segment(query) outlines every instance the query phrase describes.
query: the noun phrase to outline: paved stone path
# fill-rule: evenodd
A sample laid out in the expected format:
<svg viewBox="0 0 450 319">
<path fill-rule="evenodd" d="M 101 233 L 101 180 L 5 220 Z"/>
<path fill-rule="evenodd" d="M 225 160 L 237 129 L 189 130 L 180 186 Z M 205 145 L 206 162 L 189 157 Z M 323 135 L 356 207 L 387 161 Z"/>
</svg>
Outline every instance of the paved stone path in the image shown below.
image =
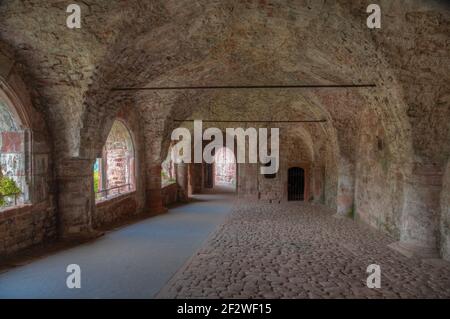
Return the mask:
<svg viewBox="0 0 450 319">
<path fill-rule="evenodd" d="M 339 298 L 450 298 L 450 269 L 445 262 L 436 263 L 426 262 L 413 258 L 409 259 L 386 246 L 395 240 L 371 228 L 348 219 L 339 219 L 332 216 L 332 212 L 322 206 L 312 206 L 296 203 L 262 205 L 257 203 L 240 203 L 204 245 L 172 279 L 159 294 L 159 298 Z M 381 289 L 369 289 L 366 285 L 367 275 L 367 266 L 374 263 L 380 265 L 382 273 Z"/>
</svg>

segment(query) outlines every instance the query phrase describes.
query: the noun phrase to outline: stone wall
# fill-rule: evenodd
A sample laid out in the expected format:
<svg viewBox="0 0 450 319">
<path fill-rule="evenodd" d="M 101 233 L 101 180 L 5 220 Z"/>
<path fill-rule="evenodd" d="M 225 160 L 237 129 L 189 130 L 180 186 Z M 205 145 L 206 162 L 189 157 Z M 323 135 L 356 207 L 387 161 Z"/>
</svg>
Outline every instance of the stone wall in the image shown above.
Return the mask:
<svg viewBox="0 0 450 319">
<path fill-rule="evenodd" d="M 450 261 L 450 161 L 448 161 L 445 173 L 443 180 L 443 186 L 441 196 L 441 226 L 440 224 L 441 230 L 441 252 L 443 259 Z"/>
<path fill-rule="evenodd" d="M 21 70 L 19 65 L 15 64 L 11 54 L 0 51 L 0 92 L 9 102 L 10 106 L 14 107 L 23 125 L 29 132 L 27 141 L 23 150 L 25 166 L 24 171 L 26 187 L 29 193 L 24 204 L 18 206 L 0 210 L 0 256 L 12 253 L 25 248 L 53 240 L 57 237 L 57 223 L 54 180 L 52 169 L 50 138 L 44 117 L 33 106 L 26 87 L 20 76 Z"/>
<path fill-rule="evenodd" d="M 238 171 L 237 193 L 239 198 L 258 199 L 259 197 L 258 186 L 259 172 L 259 168 L 258 164 L 238 163 L 238 167 L 237 171 Z"/>
<path fill-rule="evenodd" d="M 288 170 L 292 167 L 299 167 L 305 169 L 305 201 L 316 199 L 320 201 L 323 196 L 323 189 L 324 181 L 317 181 L 316 187 L 320 189 L 315 190 L 318 197 L 314 198 L 313 185 L 314 187 L 314 178 L 320 178 L 324 176 L 320 174 L 312 175 L 313 159 L 313 154 L 307 143 L 303 138 L 289 133 L 291 132 L 280 130 L 280 156 L 279 169 L 274 178 L 268 178 L 260 173 L 260 164 L 239 164 L 238 175 L 238 194 L 242 197 L 250 197 L 257 198 L 264 201 L 273 202 L 288 201 Z M 321 167 L 319 162 L 317 167 Z"/>
<path fill-rule="evenodd" d="M 144 185 L 145 180 L 142 173 L 142 166 L 144 155 L 144 146 L 141 128 L 139 118 L 135 111 L 131 110 L 125 105 L 118 111 L 115 123 L 120 122 L 119 130 L 116 129 L 113 138 L 108 140 L 106 147 L 107 152 L 112 150 L 114 156 L 108 157 L 108 163 L 116 159 L 120 160 L 115 164 L 124 164 L 121 159 L 132 157 L 134 162 L 128 167 L 135 171 L 124 171 L 122 165 L 117 169 L 112 168 L 111 175 L 119 180 L 113 179 L 107 184 L 112 187 L 115 181 L 122 185 L 128 179 L 132 185 L 132 192 L 104 200 L 100 202 L 96 203 L 92 216 L 92 225 L 94 228 L 107 227 L 108 225 L 117 223 L 127 218 L 139 215 L 144 213 L 145 198 Z M 122 141 L 126 141 L 127 145 L 123 145 Z M 114 129 L 114 123 L 111 129 Z M 122 192 L 126 190 L 125 187 Z"/>
<path fill-rule="evenodd" d="M 292 165 L 307 165 L 311 170 L 309 186 L 315 199 L 345 215 L 352 214 L 366 223 L 419 245 L 432 245 L 448 237 L 446 218 L 447 197 L 441 190 L 443 167 L 447 162 L 450 151 L 448 135 L 450 123 L 449 71 L 447 42 L 450 23 L 448 10 L 442 10 L 444 1 L 396 1 L 380 0 L 384 18 L 383 27 L 376 31 L 365 27 L 367 1 L 195 1 L 126 1 L 112 0 L 83 3 L 83 11 L 89 12 L 84 28 L 70 33 L 61 19 L 66 4 L 37 1 L 2 1 L 0 7 L 0 48 L 12 48 L 13 55 L 0 56 L 0 73 L 21 97 L 26 90 L 16 79 L 16 70 L 26 80 L 36 108 L 45 116 L 45 120 L 26 106 L 30 121 L 33 153 L 29 160 L 34 170 L 27 175 L 31 205 L 47 202 L 48 207 L 55 207 L 53 193 L 58 195 L 58 219 L 62 237 L 90 233 L 96 212 L 92 188 L 92 164 L 105 142 L 107 134 L 119 109 L 142 124 L 142 136 L 138 142 L 136 210 L 142 210 L 146 199 L 148 211 L 163 213 L 161 186 L 162 147 L 179 119 L 200 118 L 265 120 L 327 120 L 319 124 L 303 125 L 310 136 L 300 134 L 307 150 L 314 149 L 305 160 L 295 148 L 288 152 L 292 157 L 281 163 L 279 175 L 273 180 L 266 180 L 260 175 L 258 165 L 239 165 L 238 195 L 276 201 L 286 199 L 286 171 Z M 123 94 L 110 89 L 114 87 L 161 86 L 188 83 L 193 85 L 255 83 L 345 83 L 349 82 L 375 84 L 376 88 L 285 90 L 252 90 L 233 92 L 226 90 L 179 90 L 156 93 L 129 92 Z M 199 178 L 190 183 L 183 179 L 181 191 L 188 185 L 188 192 L 201 190 L 204 180 Z M 53 136 L 49 140 L 44 122 Z M 53 162 L 57 180 L 52 177 Z M 23 104 L 32 105 L 27 97 Z"/>
<path fill-rule="evenodd" d="M 135 192 L 132 193 L 121 195 L 114 198 L 103 201 L 96 204 L 95 211 L 93 218 L 93 227 L 96 228 L 108 227 L 109 226 L 117 223 L 139 214 L 137 197 Z"/>
<path fill-rule="evenodd" d="M 330 155 L 325 157 L 325 172 L 324 191 L 325 197 L 324 201 L 325 205 L 333 209 L 337 209 L 337 197 L 338 179 L 338 175 L 337 160 L 332 156 Z"/>
<path fill-rule="evenodd" d="M 167 185 L 163 187 L 161 191 L 163 200 L 163 205 L 167 207 L 168 206 L 177 202 L 178 200 L 178 186 L 176 183 L 172 183 Z"/>
<path fill-rule="evenodd" d="M 195 194 L 196 193 L 201 193 L 202 190 L 204 185 L 203 176 L 203 164 L 201 163 L 195 163 L 191 164 L 192 168 L 191 173 L 192 171 L 191 180 L 193 188 L 192 192 Z"/>
<path fill-rule="evenodd" d="M 49 206 L 47 202 L 43 202 L 37 204 L 23 205 L 5 210 L 0 212 L 0 257 L 13 253 L 31 246 L 53 241 L 55 240 L 57 235 L 56 230 L 56 217 L 54 207 Z"/>
<path fill-rule="evenodd" d="M 402 214 L 405 182 L 405 177 L 407 165 L 405 163 L 401 164 L 395 154 L 396 150 L 391 148 L 393 147 L 387 143 L 383 128 L 374 112 L 365 111 L 361 119 L 362 124 L 359 134 L 359 143 L 356 157 L 355 178 L 355 197 L 353 217 L 394 236 L 399 239 L 400 233 L 400 219 Z"/>
</svg>

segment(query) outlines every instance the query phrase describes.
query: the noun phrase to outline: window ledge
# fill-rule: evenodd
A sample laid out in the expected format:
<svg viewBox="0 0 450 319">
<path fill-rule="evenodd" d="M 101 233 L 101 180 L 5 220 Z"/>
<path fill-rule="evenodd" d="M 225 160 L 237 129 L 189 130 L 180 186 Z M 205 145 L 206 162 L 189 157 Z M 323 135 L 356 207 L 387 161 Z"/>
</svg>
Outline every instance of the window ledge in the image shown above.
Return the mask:
<svg viewBox="0 0 450 319">
<path fill-rule="evenodd" d="M 95 204 L 96 206 L 99 205 L 105 204 L 110 202 L 119 200 L 132 196 L 136 194 L 136 190 L 134 190 L 129 192 L 120 194 L 96 201 Z"/>
<path fill-rule="evenodd" d="M 1 219 L 8 218 L 12 217 L 18 214 L 29 211 L 33 206 L 33 204 L 27 203 L 26 204 L 22 204 L 10 207 L 0 208 L 0 217 Z"/>
<path fill-rule="evenodd" d="M 161 185 L 161 189 L 163 189 L 171 186 L 177 184 L 176 182 L 169 182 L 165 183 Z"/>
</svg>

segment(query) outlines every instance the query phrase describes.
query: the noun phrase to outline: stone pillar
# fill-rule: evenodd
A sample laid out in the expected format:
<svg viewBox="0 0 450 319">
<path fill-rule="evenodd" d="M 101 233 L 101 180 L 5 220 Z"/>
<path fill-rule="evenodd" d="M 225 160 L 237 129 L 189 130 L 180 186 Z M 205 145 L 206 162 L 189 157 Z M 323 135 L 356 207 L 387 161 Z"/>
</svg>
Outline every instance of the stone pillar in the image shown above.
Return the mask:
<svg viewBox="0 0 450 319">
<path fill-rule="evenodd" d="M 237 193 L 239 198 L 243 198 L 252 200 L 259 199 L 261 195 L 259 189 L 259 180 L 261 177 L 259 166 L 258 164 L 242 163 L 237 164 L 237 168 L 239 171 L 238 179 L 239 178 L 238 184 L 238 188 Z"/>
<path fill-rule="evenodd" d="M 300 167 L 304 169 L 304 200 L 305 202 L 309 202 L 310 201 L 312 192 L 311 191 L 312 183 L 311 179 L 312 181 L 311 165 L 309 164 L 300 165 Z"/>
<path fill-rule="evenodd" d="M 66 159 L 57 163 L 58 200 L 59 222 L 59 232 L 62 239 L 73 239 L 75 238 L 84 239 L 95 237 L 101 233 L 93 231 L 92 222 L 92 213 L 95 206 L 95 202 L 93 188 L 93 160 L 87 159 Z"/>
<path fill-rule="evenodd" d="M 158 164 L 149 164 L 147 169 L 146 178 L 146 195 L 147 209 L 149 214 L 155 215 L 167 212 L 167 208 L 164 207 L 162 194 L 161 191 L 161 166 L 158 162 Z"/>
<path fill-rule="evenodd" d="M 348 159 L 344 157 L 341 157 L 339 167 L 338 185 L 337 200 L 337 217 L 344 217 L 349 216 L 353 214 L 354 204 L 354 200 L 355 180 L 354 176 L 355 168 L 353 163 Z"/>
<path fill-rule="evenodd" d="M 184 163 L 179 163 L 181 164 L 176 164 L 176 178 L 179 190 L 178 195 L 178 200 L 182 202 L 188 201 L 188 164 Z"/>
<path fill-rule="evenodd" d="M 203 184 L 203 164 L 201 163 L 194 163 L 193 166 L 193 193 L 200 193 L 202 192 Z"/>
<path fill-rule="evenodd" d="M 443 173 L 438 165 L 415 163 L 413 167 L 411 177 L 407 180 L 405 190 L 405 201 L 401 220 L 400 237 L 400 241 L 390 246 L 408 256 L 416 256 L 424 258 L 434 258 L 439 257 L 438 249 L 440 209 L 440 198 L 442 187 L 442 179 Z"/>
<path fill-rule="evenodd" d="M 135 157 L 132 157 L 127 160 L 130 162 L 130 175 L 129 184 L 131 185 L 131 189 L 135 190 L 136 188 L 137 190 L 136 177 L 136 161 Z"/>
<path fill-rule="evenodd" d="M 319 166 L 315 166 L 313 169 L 313 192 L 314 202 L 319 203 L 324 203 L 324 191 L 325 175 L 325 171 L 324 167 Z"/>
<path fill-rule="evenodd" d="M 188 165 L 188 196 L 192 196 L 194 192 L 195 184 L 195 176 L 194 165 L 195 164 L 191 163 L 189 164 Z"/>
</svg>

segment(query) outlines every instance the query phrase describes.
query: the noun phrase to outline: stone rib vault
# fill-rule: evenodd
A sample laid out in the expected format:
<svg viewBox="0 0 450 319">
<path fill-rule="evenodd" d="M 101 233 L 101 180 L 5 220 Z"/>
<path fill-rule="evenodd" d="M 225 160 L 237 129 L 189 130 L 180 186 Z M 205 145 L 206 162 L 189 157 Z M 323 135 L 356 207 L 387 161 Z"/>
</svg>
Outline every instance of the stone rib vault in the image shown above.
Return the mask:
<svg viewBox="0 0 450 319">
<path fill-rule="evenodd" d="M 367 1 L 283 0 L 212 1 L 194 0 L 88 0 L 80 2 L 82 25 L 80 29 L 67 28 L 66 1 L 6 0 L 0 2 L 0 178 L 14 180 L 21 193 L 0 195 L 0 258 L 6 260 L 36 247 L 62 242 L 71 243 L 95 239 L 104 231 L 130 220 L 165 214 L 170 204 L 188 202 L 193 195 L 211 192 L 219 183 L 215 163 L 175 164 L 171 131 L 181 126 L 193 131 L 192 119 L 218 121 L 205 123 L 203 128 L 216 127 L 224 132 L 235 120 L 244 128 L 280 128 L 280 169 L 273 177 L 259 174 L 260 164 L 237 163 L 222 180 L 234 186 L 238 201 L 258 203 L 253 210 L 245 207 L 233 214 L 236 221 L 249 209 L 249 220 L 238 226 L 232 219 L 216 234 L 225 241 L 232 232 L 248 231 L 247 245 L 258 247 L 257 239 L 265 237 L 264 247 L 284 252 L 277 255 L 282 259 L 298 248 L 317 260 L 332 252 L 320 248 L 331 239 L 319 237 L 323 230 L 355 223 L 376 231 L 373 258 L 387 261 L 402 260 L 398 278 L 411 278 L 405 273 L 418 265 L 418 281 L 424 281 L 425 265 L 414 260 L 431 259 L 450 262 L 450 9 L 446 0 L 380 0 L 382 28 L 367 28 Z M 113 88 L 197 86 L 336 85 L 374 84 L 370 87 L 279 89 L 144 90 L 118 91 Z M 369 259 L 367 247 L 330 232 L 337 259 Z M 418 297 L 448 297 L 434 276 L 430 290 L 401 291 L 394 278 L 387 279 L 393 286 L 375 296 Z M 339 297 L 320 288 L 320 277 L 304 297 Z M 281 297 L 288 296 L 264 284 L 245 292 Z M 205 249 L 212 255 L 225 250 L 223 243 L 208 242 Z M 281 230 L 285 222 L 298 237 L 298 244 Z M 275 224 L 251 218 L 260 209 L 263 216 L 277 220 Z M 197 296 L 200 291 L 176 290 L 174 296 Z M 289 271 L 310 266 L 298 258 Z M 309 241 L 302 238 L 314 229 L 318 237 Z M 343 221 L 324 218 L 325 210 Z M 287 123 L 287 121 L 322 120 L 314 123 Z M 343 293 L 359 296 L 349 285 Z M 188 270 L 187 287 L 196 276 Z M 402 259 L 389 249 L 395 250 L 414 261 Z M 286 291 L 294 291 L 298 283 L 290 282 Z M 263 237 L 264 226 L 274 236 Z M 209 284 L 198 278 L 207 291 Z M 205 263 L 201 256 L 192 262 Z M 216 291 L 221 296 L 234 292 Z M 111 129 L 120 126 L 119 134 Z"/>
</svg>

